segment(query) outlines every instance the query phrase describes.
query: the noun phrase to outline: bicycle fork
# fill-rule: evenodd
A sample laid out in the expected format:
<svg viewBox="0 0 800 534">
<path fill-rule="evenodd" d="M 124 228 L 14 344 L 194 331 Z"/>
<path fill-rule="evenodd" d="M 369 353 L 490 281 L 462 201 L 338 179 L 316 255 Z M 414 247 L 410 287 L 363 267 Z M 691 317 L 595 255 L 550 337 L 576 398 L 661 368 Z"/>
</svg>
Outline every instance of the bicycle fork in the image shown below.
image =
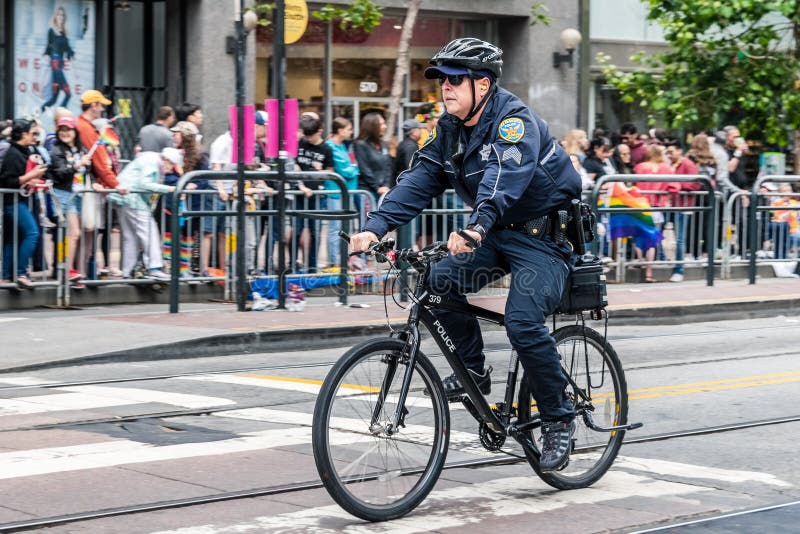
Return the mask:
<svg viewBox="0 0 800 534">
<path fill-rule="evenodd" d="M 387 369 L 372 416 L 370 430 L 374 435 L 383 431 L 388 436 L 393 435 L 399 427 L 404 425 L 404 418 L 408 411 L 405 407 L 406 400 L 415 368 L 415 364 L 420 342 L 419 332 L 416 326 L 412 325 L 409 334 L 410 339 L 406 339 L 409 349 L 394 357 L 388 357 Z M 407 353 L 407 363 L 398 395 L 396 410 L 385 429 L 380 422 L 380 418 L 387 395 L 395 376 L 400 358 L 404 358 Z"/>
</svg>

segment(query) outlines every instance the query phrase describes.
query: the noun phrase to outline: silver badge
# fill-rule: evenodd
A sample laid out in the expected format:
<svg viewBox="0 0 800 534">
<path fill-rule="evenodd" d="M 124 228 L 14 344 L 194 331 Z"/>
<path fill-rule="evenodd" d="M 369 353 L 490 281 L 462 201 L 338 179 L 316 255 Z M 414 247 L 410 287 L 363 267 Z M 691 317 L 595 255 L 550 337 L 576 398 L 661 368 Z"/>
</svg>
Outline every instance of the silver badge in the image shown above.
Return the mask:
<svg viewBox="0 0 800 534">
<path fill-rule="evenodd" d="M 522 154 L 516 146 L 512 146 L 504 151 L 502 155 L 501 161 L 504 162 L 508 160 L 515 161 L 520 166 L 522 158 Z"/>
<path fill-rule="evenodd" d="M 487 145 L 483 145 L 483 147 L 480 151 L 481 159 L 483 161 L 488 161 L 491 150 L 492 145 L 490 144 L 485 144 Z"/>
</svg>

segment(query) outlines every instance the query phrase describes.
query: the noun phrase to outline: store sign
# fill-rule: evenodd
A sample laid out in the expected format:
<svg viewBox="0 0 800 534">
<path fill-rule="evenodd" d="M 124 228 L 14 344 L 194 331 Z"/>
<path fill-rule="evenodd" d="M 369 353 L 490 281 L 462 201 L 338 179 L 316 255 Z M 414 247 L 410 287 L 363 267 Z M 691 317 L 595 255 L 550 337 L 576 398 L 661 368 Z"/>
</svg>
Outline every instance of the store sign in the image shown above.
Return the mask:
<svg viewBox="0 0 800 534">
<path fill-rule="evenodd" d="M 95 57 L 95 0 L 16 0 L 14 12 L 14 116 L 39 115 L 48 131 L 54 130 L 53 113 L 56 107 L 68 107 L 77 117 L 81 112 L 80 94 L 94 87 Z"/>
<path fill-rule="evenodd" d="M 363 81 L 365 82 L 360 82 L 359 87 L 359 91 L 366 93 L 374 93 L 378 91 L 378 86 L 376 82 L 369 82 Z"/>
<path fill-rule="evenodd" d="M 285 44 L 291 44 L 297 42 L 303 35 L 307 29 L 308 21 L 308 8 L 305 0 L 285 0 L 285 7 L 284 22 L 285 26 L 284 33 L 284 40 Z"/>
</svg>

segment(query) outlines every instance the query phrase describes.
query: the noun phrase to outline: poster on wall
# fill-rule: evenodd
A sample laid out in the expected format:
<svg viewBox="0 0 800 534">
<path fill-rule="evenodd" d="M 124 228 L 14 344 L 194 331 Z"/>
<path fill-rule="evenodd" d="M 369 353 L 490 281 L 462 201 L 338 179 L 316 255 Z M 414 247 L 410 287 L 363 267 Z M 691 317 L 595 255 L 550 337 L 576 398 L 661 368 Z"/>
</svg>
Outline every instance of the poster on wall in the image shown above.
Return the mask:
<svg viewBox="0 0 800 534">
<path fill-rule="evenodd" d="M 48 131 L 53 131 L 53 112 L 58 107 L 67 107 L 77 116 L 81 113 L 80 94 L 86 90 L 93 88 L 95 67 L 95 0 L 16 0 L 14 12 L 14 85 L 15 117 L 30 115 L 39 117 Z"/>
</svg>

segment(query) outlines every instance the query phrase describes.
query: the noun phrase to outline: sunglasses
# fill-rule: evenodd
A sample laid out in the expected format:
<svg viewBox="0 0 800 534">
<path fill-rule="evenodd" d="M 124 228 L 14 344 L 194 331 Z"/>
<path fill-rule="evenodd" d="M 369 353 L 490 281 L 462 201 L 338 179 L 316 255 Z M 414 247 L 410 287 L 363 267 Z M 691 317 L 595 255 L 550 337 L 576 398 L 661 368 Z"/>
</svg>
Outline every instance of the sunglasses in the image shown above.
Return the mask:
<svg viewBox="0 0 800 534">
<path fill-rule="evenodd" d="M 463 83 L 464 79 L 468 77 L 467 75 L 463 74 L 461 75 L 455 75 L 439 76 L 438 79 L 440 86 L 444 84 L 445 80 L 449 82 L 451 86 L 455 87 L 459 86 Z"/>
</svg>

